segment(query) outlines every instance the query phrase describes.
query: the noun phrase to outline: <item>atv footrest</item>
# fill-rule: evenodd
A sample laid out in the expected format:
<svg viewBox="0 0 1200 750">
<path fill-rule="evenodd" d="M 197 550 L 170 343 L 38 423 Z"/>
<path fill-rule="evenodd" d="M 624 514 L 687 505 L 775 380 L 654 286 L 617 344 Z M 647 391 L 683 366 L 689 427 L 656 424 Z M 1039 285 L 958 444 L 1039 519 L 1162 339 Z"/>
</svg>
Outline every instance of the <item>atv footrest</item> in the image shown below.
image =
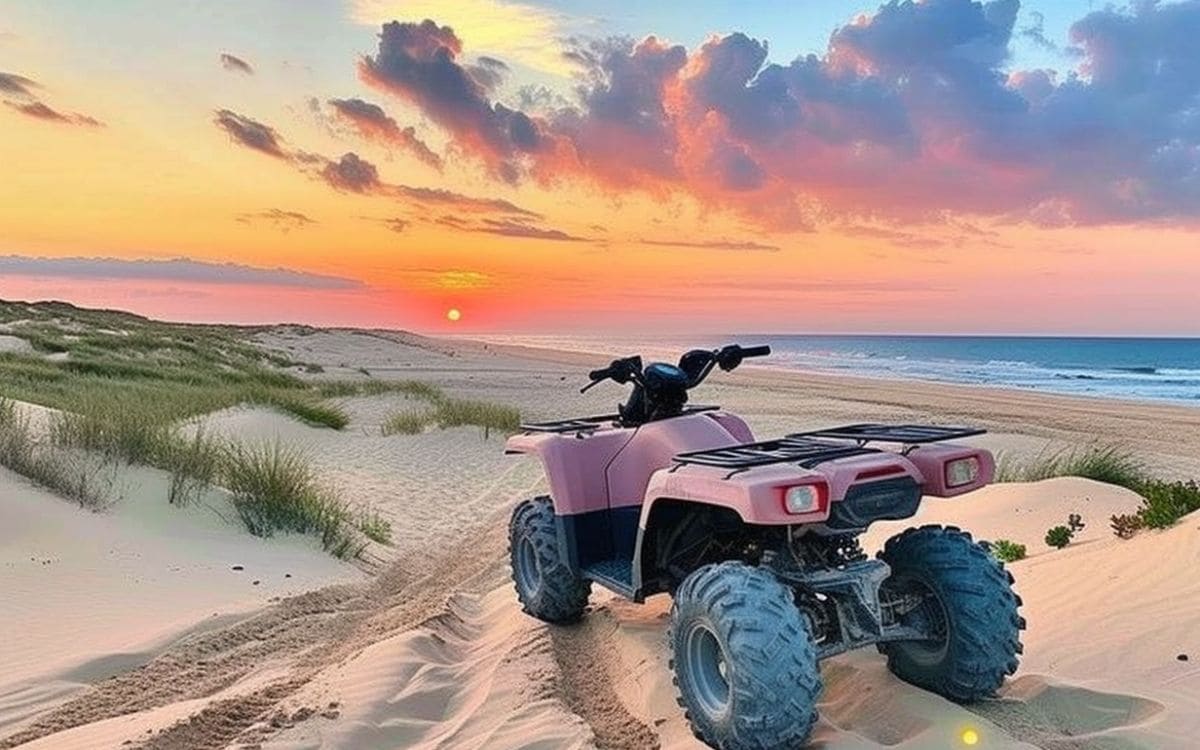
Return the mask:
<svg viewBox="0 0 1200 750">
<path fill-rule="evenodd" d="M 864 423 L 793 434 L 787 437 L 806 437 L 854 440 L 861 444 L 869 442 L 885 442 L 909 445 L 915 445 L 963 438 L 984 434 L 986 430 L 977 428 L 912 424 L 892 424 Z"/>
<path fill-rule="evenodd" d="M 593 563 L 582 568 L 582 573 L 585 578 L 598 582 L 627 596 L 632 596 L 632 561 L 628 559 L 610 559 Z"/>
<path fill-rule="evenodd" d="M 783 463 L 798 463 L 808 466 L 834 459 L 878 452 L 877 450 L 847 443 L 822 440 L 804 436 L 789 436 L 781 439 L 678 454 L 672 459 L 679 464 L 694 464 L 740 470 L 760 466 Z"/>
</svg>

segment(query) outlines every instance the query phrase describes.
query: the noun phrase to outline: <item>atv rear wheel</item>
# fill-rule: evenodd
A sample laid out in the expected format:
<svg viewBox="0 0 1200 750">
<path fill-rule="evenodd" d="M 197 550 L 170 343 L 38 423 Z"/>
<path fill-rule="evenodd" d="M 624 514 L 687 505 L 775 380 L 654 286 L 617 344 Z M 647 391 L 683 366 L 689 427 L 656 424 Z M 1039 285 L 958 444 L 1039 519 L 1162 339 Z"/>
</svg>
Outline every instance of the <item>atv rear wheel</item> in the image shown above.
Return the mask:
<svg viewBox="0 0 1200 750">
<path fill-rule="evenodd" d="M 525 613 L 549 623 L 567 623 L 576 621 L 582 616 L 590 595 L 591 583 L 572 571 L 558 540 L 553 507 L 550 498 L 540 497 L 524 501 L 515 508 L 510 523 L 510 559 L 514 584 L 518 598 Z"/>
<path fill-rule="evenodd" d="M 669 632 L 671 663 L 679 701 L 697 737 L 719 750 L 754 750 L 803 746 L 817 717 L 816 702 L 822 687 L 815 646 L 808 620 L 795 605 L 793 592 L 768 571 L 735 561 L 701 567 L 686 577 L 675 593 Z"/>
<path fill-rule="evenodd" d="M 1022 651 L 1019 635 L 1026 622 L 1017 612 L 1022 600 L 1012 589 L 1013 577 L 983 544 L 974 542 L 969 534 L 954 527 L 926 526 L 907 530 L 888 540 L 879 556 L 893 571 L 883 585 L 894 591 L 925 596 L 925 603 L 901 617 L 902 622 L 936 635 L 933 641 L 901 641 L 881 644 L 880 651 L 887 656 L 889 669 L 901 679 L 957 702 L 970 702 L 991 696 L 1018 667 L 1018 656 Z"/>
</svg>

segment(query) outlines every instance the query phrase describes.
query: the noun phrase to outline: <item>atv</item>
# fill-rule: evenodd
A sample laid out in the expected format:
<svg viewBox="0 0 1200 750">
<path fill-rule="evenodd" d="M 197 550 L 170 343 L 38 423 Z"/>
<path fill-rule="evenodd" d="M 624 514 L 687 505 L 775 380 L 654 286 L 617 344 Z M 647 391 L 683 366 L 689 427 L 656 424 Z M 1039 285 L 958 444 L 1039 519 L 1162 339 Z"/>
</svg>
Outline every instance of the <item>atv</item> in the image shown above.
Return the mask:
<svg viewBox="0 0 1200 750">
<path fill-rule="evenodd" d="M 748 358 L 769 355 L 770 347 L 729 345 L 715 351 L 691 350 L 675 365 L 623 358 L 592 372 L 586 390 L 606 380 L 632 385 L 632 393 L 616 414 L 527 424 L 506 443 L 506 453 L 538 455 L 548 478 L 550 496 L 524 500 L 514 510 L 510 525 L 511 566 L 517 596 L 525 612 L 548 623 L 571 623 L 583 617 L 593 582 L 639 603 L 658 593 L 672 595 L 668 647 L 679 701 L 695 734 L 712 747 L 728 750 L 801 747 L 816 721 L 822 684 L 820 660 L 874 644 L 898 678 L 961 703 L 990 697 L 1017 668 L 1024 624 L 1011 576 L 985 546 L 957 528 L 928 525 L 909 529 L 889 539 L 874 560 L 865 555 L 857 539 L 872 522 L 913 517 L 923 496 L 950 498 L 976 490 L 992 480 L 996 463 L 988 451 L 954 442 L 984 433 L 978 429 L 908 424 L 854 424 L 757 442 L 744 420 L 715 406 L 688 405 L 688 393 L 717 368 L 730 372 Z"/>
</svg>

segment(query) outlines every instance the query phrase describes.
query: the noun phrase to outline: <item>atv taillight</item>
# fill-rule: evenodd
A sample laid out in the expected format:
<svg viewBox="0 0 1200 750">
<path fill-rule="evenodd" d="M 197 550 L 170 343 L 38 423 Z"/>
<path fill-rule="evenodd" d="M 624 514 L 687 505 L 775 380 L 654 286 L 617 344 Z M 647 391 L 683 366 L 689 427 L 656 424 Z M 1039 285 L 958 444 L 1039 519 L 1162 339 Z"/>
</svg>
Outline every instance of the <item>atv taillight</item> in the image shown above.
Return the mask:
<svg viewBox="0 0 1200 750">
<path fill-rule="evenodd" d="M 949 488 L 956 488 L 971 484 L 979 478 L 980 472 L 980 460 L 976 455 L 949 461 L 944 466 L 945 485 Z"/>
<path fill-rule="evenodd" d="M 786 513 L 798 515 L 816 512 L 827 507 L 828 489 L 826 485 L 812 483 L 783 488 L 783 505 Z"/>
</svg>

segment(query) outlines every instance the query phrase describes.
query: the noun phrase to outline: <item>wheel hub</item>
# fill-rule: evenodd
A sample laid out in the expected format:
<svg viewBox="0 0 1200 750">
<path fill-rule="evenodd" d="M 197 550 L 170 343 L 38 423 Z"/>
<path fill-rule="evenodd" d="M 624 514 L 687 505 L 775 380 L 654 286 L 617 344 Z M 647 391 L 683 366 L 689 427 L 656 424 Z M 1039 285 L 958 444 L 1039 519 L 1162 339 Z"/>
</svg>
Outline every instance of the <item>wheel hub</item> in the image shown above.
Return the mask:
<svg viewBox="0 0 1200 750">
<path fill-rule="evenodd" d="M 698 623 L 688 632 L 685 649 L 686 671 L 701 709 L 711 717 L 718 717 L 726 713 L 730 706 L 729 665 L 723 649 L 714 632 L 704 624 Z"/>
</svg>

